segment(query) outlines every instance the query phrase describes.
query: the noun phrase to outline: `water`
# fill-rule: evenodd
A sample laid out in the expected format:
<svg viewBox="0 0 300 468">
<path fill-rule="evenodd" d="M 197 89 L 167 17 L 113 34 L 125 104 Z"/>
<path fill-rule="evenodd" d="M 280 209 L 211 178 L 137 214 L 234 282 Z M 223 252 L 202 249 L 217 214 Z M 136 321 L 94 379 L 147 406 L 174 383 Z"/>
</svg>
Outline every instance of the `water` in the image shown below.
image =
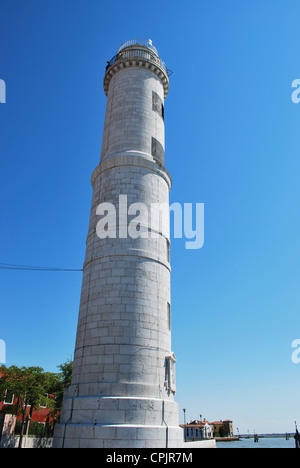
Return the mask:
<svg viewBox="0 0 300 468">
<path fill-rule="evenodd" d="M 217 448 L 295 448 L 295 441 L 292 436 L 288 441 L 284 438 L 260 438 L 258 443 L 255 443 L 253 438 L 251 439 L 240 439 L 239 441 L 227 442 L 217 442 Z"/>
</svg>

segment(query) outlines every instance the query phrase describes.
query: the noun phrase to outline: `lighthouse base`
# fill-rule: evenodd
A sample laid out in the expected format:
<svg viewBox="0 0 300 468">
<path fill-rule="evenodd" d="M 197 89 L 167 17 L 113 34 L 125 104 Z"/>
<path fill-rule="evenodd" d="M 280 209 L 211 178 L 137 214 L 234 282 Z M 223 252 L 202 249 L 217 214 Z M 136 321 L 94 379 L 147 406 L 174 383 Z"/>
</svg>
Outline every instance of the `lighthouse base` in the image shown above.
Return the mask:
<svg viewBox="0 0 300 468">
<path fill-rule="evenodd" d="M 67 426 L 59 424 L 55 429 L 56 433 L 53 445 L 53 448 L 183 448 L 183 431 L 180 427 L 154 426 L 110 425 L 68 424 Z"/>
<path fill-rule="evenodd" d="M 179 427 L 178 418 L 178 405 L 173 401 L 153 398 L 110 396 L 83 396 L 71 397 L 64 399 L 61 423 L 55 426 L 53 448 L 60 448 L 138 448 L 180 448 L 183 444 L 183 429 Z"/>
</svg>

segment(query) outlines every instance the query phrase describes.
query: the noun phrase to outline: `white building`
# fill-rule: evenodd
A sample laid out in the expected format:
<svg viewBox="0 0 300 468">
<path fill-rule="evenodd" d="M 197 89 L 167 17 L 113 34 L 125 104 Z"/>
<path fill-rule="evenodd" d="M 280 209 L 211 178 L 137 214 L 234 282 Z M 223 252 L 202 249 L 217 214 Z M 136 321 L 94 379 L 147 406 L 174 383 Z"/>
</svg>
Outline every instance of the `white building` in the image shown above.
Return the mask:
<svg viewBox="0 0 300 468">
<path fill-rule="evenodd" d="M 183 425 L 179 426 L 184 429 L 184 438 L 186 442 L 201 440 L 205 440 L 212 439 L 213 437 L 213 428 L 212 424 L 211 424 L 206 421 L 194 421 L 190 423 L 185 425 Z"/>
</svg>

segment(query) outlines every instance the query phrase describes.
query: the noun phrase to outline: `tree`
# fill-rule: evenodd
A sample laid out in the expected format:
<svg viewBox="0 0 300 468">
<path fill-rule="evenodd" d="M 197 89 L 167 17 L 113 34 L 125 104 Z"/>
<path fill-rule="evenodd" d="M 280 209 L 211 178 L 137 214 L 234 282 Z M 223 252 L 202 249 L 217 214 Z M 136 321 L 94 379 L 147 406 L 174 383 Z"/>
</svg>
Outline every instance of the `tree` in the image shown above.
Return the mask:
<svg viewBox="0 0 300 468">
<path fill-rule="evenodd" d="M 17 416 L 21 416 L 21 431 L 19 444 L 19 448 L 22 447 L 22 439 L 24 432 L 26 419 L 27 417 L 27 428 L 29 426 L 33 411 L 41 406 L 47 406 L 50 410 L 51 416 L 57 420 L 59 420 L 63 399 L 64 391 L 71 383 L 73 365 L 73 361 L 68 361 L 58 366 L 61 372 L 55 373 L 45 372 L 41 367 L 20 367 L 14 366 L 8 367 L 4 366 L 0 366 L 0 401 L 4 400 L 7 394 L 14 396 L 11 408 L 11 412 Z M 49 395 L 53 395 L 49 399 Z"/>
<path fill-rule="evenodd" d="M 63 401 L 64 390 L 71 384 L 72 373 L 73 367 L 73 361 L 68 360 L 68 361 L 58 366 L 61 372 L 57 374 L 53 374 L 57 377 L 53 380 L 53 384 L 49 393 L 53 393 L 55 396 L 55 400 L 53 409 L 51 413 L 51 416 L 56 419 L 56 423 L 59 420 Z"/>
<path fill-rule="evenodd" d="M 49 388 L 53 383 L 53 375 L 49 373 L 45 373 L 43 369 L 39 367 L 22 367 L 12 366 L 8 368 L 5 366 L 0 366 L 0 400 L 4 400 L 5 396 L 7 392 L 15 396 L 12 407 L 12 412 L 18 416 L 22 416 L 21 433 L 20 435 L 19 448 L 22 448 L 22 440 L 27 412 L 28 407 L 30 406 L 28 420 L 30 421 L 33 410 L 42 405 L 44 406 L 53 407 L 53 400 L 48 398 Z"/>
</svg>

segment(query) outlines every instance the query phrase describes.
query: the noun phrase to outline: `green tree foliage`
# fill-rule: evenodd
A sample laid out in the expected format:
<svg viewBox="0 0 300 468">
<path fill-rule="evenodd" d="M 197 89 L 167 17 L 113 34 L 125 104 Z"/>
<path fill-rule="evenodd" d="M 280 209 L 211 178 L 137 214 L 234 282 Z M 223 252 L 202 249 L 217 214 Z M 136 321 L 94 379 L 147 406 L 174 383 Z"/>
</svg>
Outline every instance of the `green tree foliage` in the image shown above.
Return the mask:
<svg viewBox="0 0 300 468">
<path fill-rule="evenodd" d="M 33 411 L 41 406 L 47 406 L 50 410 L 52 416 L 58 420 L 61 409 L 64 389 L 70 385 L 72 373 L 72 360 L 58 366 L 61 372 L 55 373 L 45 372 L 41 367 L 20 367 L 14 366 L 8 367 L 4 366 L 0 366 L 0 401 L 13 397 L 13 403 L 10 408 L 10 412 L 22 418 L 22 424 L 20 442 L 21 447 L 26 416 L 30 420 Z"/>
<path fill-rule="evenodd" d="M 55 418 L 58 423 L 62 406 L 64 391 L 71 383 L 72 374 L 73 366 L 73 361 L 67 361 L 67 362 L 58 366 L 61 372 L 55 375 L 55 379 L 53 380 L 53 384 L 51 388 L 51 393 L 55 395 L 54 407 L 51 414 L 53 418 Z"/>
</svg>

